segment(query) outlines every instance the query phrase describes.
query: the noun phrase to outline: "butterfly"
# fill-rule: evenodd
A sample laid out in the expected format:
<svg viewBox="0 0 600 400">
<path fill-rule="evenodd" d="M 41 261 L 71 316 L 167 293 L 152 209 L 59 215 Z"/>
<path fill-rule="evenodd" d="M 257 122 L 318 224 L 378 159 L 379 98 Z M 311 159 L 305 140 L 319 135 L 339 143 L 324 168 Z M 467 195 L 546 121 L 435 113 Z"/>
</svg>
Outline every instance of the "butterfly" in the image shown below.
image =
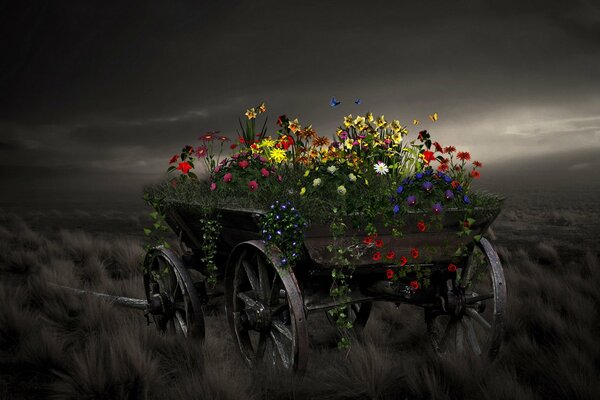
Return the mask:
<svg viewBox="0 0 600 400">
<path fill-rule="evenodd" d="M 438 120 L 438 116 L 437 112 L 435 112 L 431 115 L 429 115 L 429 119 L 433 122 L 434 122 Z"/>
<path fill-rule="evenodd" d="M 421 122 L 417 119 L 413 119 L 413 123 L 415 126 L 419 124 Z"/>
<path fill-rule="evenodd" d="M 330 101 L 330 106 L 335 107 L 336 107 L 342 103 L 339 101 L 334 97 L 332 97 Z"/>
<path fill-rule="evenodd" d="M 362 102 L 360 98 L 358 98 L 355 100 L 355 104 L 360 105 L 361 103 Z"/>
</svg>

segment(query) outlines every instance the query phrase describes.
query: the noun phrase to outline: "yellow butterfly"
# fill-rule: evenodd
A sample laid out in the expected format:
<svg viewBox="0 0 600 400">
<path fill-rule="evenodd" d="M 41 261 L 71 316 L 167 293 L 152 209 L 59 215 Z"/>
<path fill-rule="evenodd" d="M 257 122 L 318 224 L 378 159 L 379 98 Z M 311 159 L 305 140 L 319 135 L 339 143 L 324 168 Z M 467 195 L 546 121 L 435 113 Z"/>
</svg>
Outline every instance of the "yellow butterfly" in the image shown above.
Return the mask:
<svg viewBox="0 0 600 400">
<path fill-rule="evenodd" d="M 429 119 L 433 122 L 434 122 L 438 120 L 438 116 L 437 112 L 435 112 L 431 115 L 429 115 Z"/>
<path fill-rule="evenodd" d="M 415 126 L 419 124 L 421 122 L 417 119 L 413 119 L 413 123 Z"/>
</svg>

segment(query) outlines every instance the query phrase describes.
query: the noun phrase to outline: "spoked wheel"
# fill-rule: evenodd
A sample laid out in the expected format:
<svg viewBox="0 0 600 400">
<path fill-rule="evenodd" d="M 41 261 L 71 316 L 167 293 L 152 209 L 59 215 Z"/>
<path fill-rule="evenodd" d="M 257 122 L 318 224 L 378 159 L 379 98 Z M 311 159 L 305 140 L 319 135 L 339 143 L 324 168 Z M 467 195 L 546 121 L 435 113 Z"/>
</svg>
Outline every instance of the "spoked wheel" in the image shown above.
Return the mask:
<svg viewBox="0 0 600 400">
<path fill-rule="evenodd" d="M 189 273 L 181 262 L 179 257 L 171 250 L 160 247 L 152 249 L 147 253 L 144 263 L 144 285 L 151 315 L 158 329 L 164 332 L 170 332 L 188 337 L 193 337 L 203 339 L 205 334 L 204 317 L 199 297 Z"/>
<path fill-rule="evenodd" d="M 356 334 L 362 333 L 370 315 L 372 308 L 372 302 L 365 302 L 361 303 L 351 303 L 346 306 L 346 312 L 349 320 L 353 325 L 353 329 Z M 332 326 L 336 327 L 336 322 L 330 315 L 328 311 L 326 311 L 326 315 L 328 320 Z"/>
<path fill-rule="evenodd" d="M 261 242 L 246 242 L 235 248 L 228 264 L 226 279 L 226 313 L 233 334 L 237 341 L 242 357 L 250 367 L 255 367 L 263 365 L 282 370 L 293 371 L 301 375 L 305 371 L 308 355 L 308 335 L 302 298 L 292 270 L 281 267 L 276 256 L 267 257 Z"/>
<path fill-rule="evenodd" d="M 504 328 L 504 321 L 506 302 L 506 289 L 503 271 L 499 258 L 489 241 L 483 237 L 476 245 L 460 277 L 456 282 L 448 283 L 448 296 L 444 309 L 426 309 L 425 314 L 427 326 L 434 350 L 441 356 L 453 352 L 471 352 L 478 356 L 487 357 L 492 360 L 496 357 L 501 344 Z"/>
</svg>

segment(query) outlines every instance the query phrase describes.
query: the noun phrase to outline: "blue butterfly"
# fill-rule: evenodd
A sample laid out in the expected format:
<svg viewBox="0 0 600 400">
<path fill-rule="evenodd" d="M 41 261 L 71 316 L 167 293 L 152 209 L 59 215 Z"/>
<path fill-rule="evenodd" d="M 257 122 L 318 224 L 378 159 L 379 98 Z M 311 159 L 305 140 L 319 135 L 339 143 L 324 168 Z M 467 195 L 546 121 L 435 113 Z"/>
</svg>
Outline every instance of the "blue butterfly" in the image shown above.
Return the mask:
<svg viewBox="0 0 600 400">
<path fill-rule="evenodd" d="M 330 106 L 335 107 L 341 104 L 340 100 L 339 102 L 335 97 L 332 97 L 330 101 Z"/>
<path fill-rule="evenodd" d="M 355 104 L 360 105 L 361 103 L 362 102 L 360 98 L 358 98 L 355 100 Z"/>
</svg>

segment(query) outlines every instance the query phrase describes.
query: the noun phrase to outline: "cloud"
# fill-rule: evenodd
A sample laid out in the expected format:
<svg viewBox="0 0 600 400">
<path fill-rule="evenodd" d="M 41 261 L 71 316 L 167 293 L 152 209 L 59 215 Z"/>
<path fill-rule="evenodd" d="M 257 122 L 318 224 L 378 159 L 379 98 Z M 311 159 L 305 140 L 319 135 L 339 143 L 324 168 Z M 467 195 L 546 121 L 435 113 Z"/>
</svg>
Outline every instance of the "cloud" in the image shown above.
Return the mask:
<svg viewBox="0 0 600 400">
<path fill-rule="evenodd" d="M 529 136 L 545 136 L 571 134 L 585 134 L 593 137 L 600 129 L 600 116 L 591 116 L 587 117 L 577 117 L 557 119 L 547 120 L 540 120 L 528 123 L 523 123 L 516 125 L 507 125 L 504 133 L 508 135 Z"/>
</svg>

